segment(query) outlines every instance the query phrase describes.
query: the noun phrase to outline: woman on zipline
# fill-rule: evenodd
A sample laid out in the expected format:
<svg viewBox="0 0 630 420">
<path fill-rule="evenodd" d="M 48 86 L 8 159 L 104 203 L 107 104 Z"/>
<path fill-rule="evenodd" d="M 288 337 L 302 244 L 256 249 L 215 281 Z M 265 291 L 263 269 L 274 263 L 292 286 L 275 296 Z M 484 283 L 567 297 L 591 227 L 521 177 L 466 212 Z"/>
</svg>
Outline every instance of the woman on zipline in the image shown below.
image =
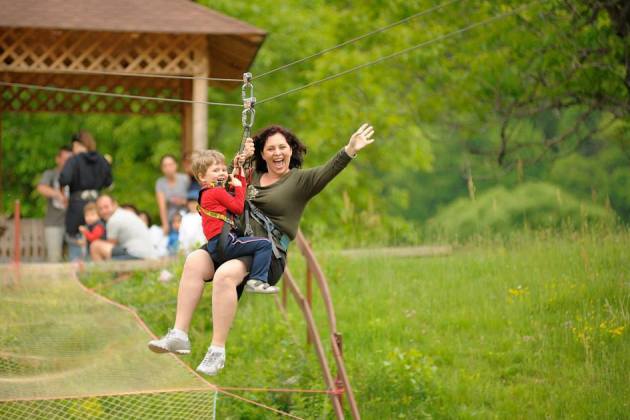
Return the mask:
<svg viewBox="0 0 630 420">
<path fill-rule="evenodd" d="M 269 237 L 274 244 L 274 253 L 269 272 L 269 284 L 276 285 L 285 270 L 287 245 L 296 235 L 301 217 L 308 201 L 316 195 L 338 174 L 342 171 L 361 149 L 372 143 L 373 127 L 364 123 L 351 137 L 347 145 L 337 152 L 326 164 L 310 169 L 300 169 L 307 149 L 293 133 L 280 126 L 271 126 L 263 130 L 246 143 L 244 151 L 247 157 L 253 156 L 254 164 L 253 178 L 248 188 L 247 195 L 250 222 L 253 235 Z M 213 329 L 212 342 L 205 357 L 196 370 L 209 375 L 215 375 L 224 367 L 226 355 L 225 346 L 252 258 L 231 259 L 216 267 L 207 251 L 202 248 L 187 255 L 180 281 L 175 324 L 162 339 L 149 341 L 149 348 L 157 353 L 170 352 L 181 354 L 191 353 L 188 332 L 193 313 L 201 297 L 206 282 L 213 281 L 212 299 Z"/>
</svg>

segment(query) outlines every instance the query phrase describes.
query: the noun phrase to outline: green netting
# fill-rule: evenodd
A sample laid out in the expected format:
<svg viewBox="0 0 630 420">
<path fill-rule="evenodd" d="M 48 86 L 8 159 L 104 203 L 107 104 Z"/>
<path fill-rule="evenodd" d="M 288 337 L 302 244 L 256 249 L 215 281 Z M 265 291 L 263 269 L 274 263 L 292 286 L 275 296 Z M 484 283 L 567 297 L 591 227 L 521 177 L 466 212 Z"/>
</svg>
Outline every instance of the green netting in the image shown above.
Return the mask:
<svg viewBox="0 0 630 420">
<path fill-rule="evenodd" d="M 200 418 L 212 412 L 213 387 L 192 372 L 171 355 L 155 355 L 147 350 L 146 343 L 151 337 L 132 313 L 108 302 L 82 288 L 69 268 L 56 268 L 24 271 L 18 280 L 8 268 L 0 271 L 0 418 L 84 418 L 88 416 L 126 418 Z"/>
</svg>

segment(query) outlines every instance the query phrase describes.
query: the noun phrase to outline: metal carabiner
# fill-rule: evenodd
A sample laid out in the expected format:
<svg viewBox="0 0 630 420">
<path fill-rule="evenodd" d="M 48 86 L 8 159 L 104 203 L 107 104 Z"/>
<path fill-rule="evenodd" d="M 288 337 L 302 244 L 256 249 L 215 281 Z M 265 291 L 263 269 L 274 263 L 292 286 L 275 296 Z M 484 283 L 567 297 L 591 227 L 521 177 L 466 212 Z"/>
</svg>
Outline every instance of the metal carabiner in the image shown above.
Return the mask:
<svg viewBox="0 0 630 420">
<path fill-rule="evenodd" d="M 251 129 L 254 123 L 255 117 L 255 109 L 252 107 L 248 108 L 247 108 L 242 111 L 242 124 L 244 129 Z"/>
<path fill-rule="evenodd" d="M 248 98 L 252 98 L 254 95 L 254 88 L 252 83 L 251 82 L 252 78 L 252 74 L 248 72 L 243 74 L 242 96 L 243 101 L 244 101 Z"/>
<path fill-rule="evenodd" d="M 247 109 L 254 108 L 256 103 L 256 98 L 254 97 L 243 98 L 243 105 L 244 109 Z"/>
</svg>

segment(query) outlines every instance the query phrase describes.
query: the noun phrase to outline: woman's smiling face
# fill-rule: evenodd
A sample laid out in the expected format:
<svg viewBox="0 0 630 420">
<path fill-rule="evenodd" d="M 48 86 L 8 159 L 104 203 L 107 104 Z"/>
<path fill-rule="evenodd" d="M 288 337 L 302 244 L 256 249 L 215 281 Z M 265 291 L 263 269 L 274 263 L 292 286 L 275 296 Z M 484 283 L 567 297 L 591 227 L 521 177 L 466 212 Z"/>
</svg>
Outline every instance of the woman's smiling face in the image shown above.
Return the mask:
<svg viewBox="0 0 630 420">
<path fill-rule="evenodd" d="M 267 138 L 262 151 L 262 158 L 267 164 L 267 170 L 271 175 L 280 176 L 285 174 L 290 170 L 289 166 L 292 154 L 292 150 L 283 134 L 277 133 Z"/>
</svg>

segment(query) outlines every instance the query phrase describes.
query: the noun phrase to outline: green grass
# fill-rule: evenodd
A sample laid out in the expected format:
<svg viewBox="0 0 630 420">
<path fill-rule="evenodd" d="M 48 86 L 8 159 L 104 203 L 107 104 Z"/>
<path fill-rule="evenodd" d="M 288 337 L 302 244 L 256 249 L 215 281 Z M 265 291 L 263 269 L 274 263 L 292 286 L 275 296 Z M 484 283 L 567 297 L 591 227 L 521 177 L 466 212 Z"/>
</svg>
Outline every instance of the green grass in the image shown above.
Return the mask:
<svg viewBox="0 0 630 420">
<path fill-rule="evenodd" d="M 350 259 L 327 254 L 319 259 L 328 277 L 335 304 L 339 329 L 343 334 L 347 367 L 364 419 L 393 418 L 626 418 L 630 410 L 630 232 L 558 233 L 545 232 L 516 235 L 507 241 L 483 240 L 458 248 L 452 256 L 433 258 L 372 258 Z M 324 388 L 313 350 L 305 346 L 304 324 L 295 303 L 289 304 L 289 323 L 282 318 L 271 296 L 247 296 L 242 300 L 228 347 L 228 365 L 216 382 L 225 386 L 247 386 Z M 176 295 L 177 282 L 166 284 L 157 282 L 157 273 L 135 273 L 129 281 L 102 288 L 106 295 L 137 308 L 154 332 L 162 334 L 173 322 L 174 303 L 158 306 L 157 302 L 172 302 Z M 330 403 L 322 396 L 244 394 L 306 418 L 332 418 Z M 185 360 L 195 367 L 209 343 L 211 327 L 210 287 L 196 315 L 192 330 L 193 354 Z M 222 418 L 267 418 L 267 412 L 221 397 L 217 409 Z M 316 316 L 321 326 L 326 326 L 321 299 L 315 295 Z M 303 273 L 303 263 L 294 248 L 291 263 L 294 273 Z M 103 274 L 84 279 L 91 285 L 111 281 Z"/>
</svg>

